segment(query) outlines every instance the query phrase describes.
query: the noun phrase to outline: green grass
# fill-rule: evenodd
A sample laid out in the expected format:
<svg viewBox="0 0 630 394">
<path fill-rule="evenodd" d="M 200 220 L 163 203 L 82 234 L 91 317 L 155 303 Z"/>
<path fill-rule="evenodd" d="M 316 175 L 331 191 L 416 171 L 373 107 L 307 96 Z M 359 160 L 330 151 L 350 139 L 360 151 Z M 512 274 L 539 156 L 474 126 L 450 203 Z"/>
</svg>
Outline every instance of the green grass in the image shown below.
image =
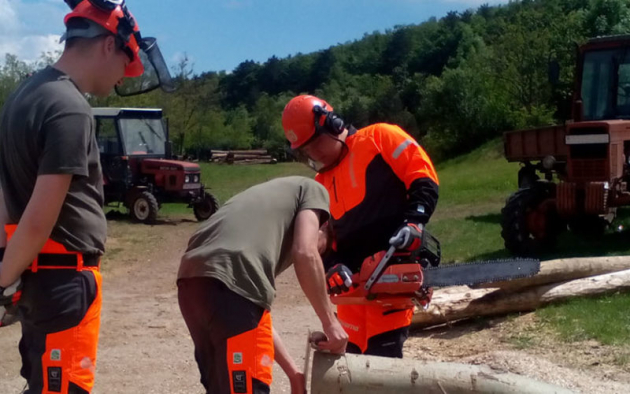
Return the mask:
<svg viewBox="0 0 630 394">
<path fill-rule="evenodd" d="M 615 345 L 630 344 L 630 295 L 614 295 L 591 299 L 575 299 L 563 304 L 551 306 L 537 311 L 537 315 L 544 323 L 549 325 L 557 332 L 561 339 L 570 342 L 586 340 L 596 340 L 605 345 Z M 617 361 L 623 363 L 628 362 L 625 358 Z"/>
<path fill-rule="evenodd" d="M 428 227 L 441 242 L 444 261 L 460 261 L 480 258 L 488 256 L 499 257 L 507 255 L 503 247 L 503 241 L 500 235 L 500 211 L 507 197 L 518 188 L 516 183 L 518 168 L 517 164 L 507 162 L 502 155 L 502 147 L 500 141 L 493 141 L 470 153 L 437 165 L 437 170 L 440 183 L 440 195 L 437 208 Z"/>
<path fill-rule="evenodd" d="M 521 350 L 531 348 L 533 347 L 535 343 L 535 339 L 531 336 L 525 335 L 516 335 L 509 338 L 509 342 L 517 349 Z"/>
<path fill-rule="evenodd" d="M 256 184 L 270 180 L 274 178 L 295 175 L 300 175 L 310 177 L 314 177 L 315 173 L 306 166 L 300 163 L 286 163 L 254 165 L 236 165 L 216 164 L 200 163 L 202 174 L 202 180 L 205 186 L 210 188 L 211 192 L 218 198 L 221 203 L 225 202 L 234 195 L 243 190 Z"/>
<path fill-rule="evenodd" d="M 246 165 L 232 165 L 220 164 L 200 163 L 202 175 L 202 181 L 207 189 L 218 198 L 220 205 L 224 203 L 230 198 L 236 194 L 254 185 L 274 178 L 295 175 L 300 175 L 310 177 L 314 177 L 315 173 L 310 169 L 304 165 L 299 163 L 289 163 Z M 192 215 L 192 209 L 187 208 L 186 204 L 174 203 L 165 203 L 160 210 L 160 215 L 187 214 Z"/>
</svg>

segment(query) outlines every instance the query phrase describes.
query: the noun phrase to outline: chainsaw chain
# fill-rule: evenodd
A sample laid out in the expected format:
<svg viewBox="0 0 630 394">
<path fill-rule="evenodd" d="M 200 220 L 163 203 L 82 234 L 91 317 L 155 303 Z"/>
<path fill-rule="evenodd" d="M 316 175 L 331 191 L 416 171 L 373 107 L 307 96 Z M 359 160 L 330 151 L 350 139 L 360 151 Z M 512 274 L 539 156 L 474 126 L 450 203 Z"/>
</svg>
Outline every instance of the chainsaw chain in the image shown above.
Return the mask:
<svg viewBox="0 0 630 394">
<path fill-rule="evenodd" d="M 429 267 L 422 270 L 429 279 L 431 271 L 440 271 L 445 272 L 452 271 L 454 275 L 447 279 L 448 283 L 445 282 L 431 283 L 431 286 L 442 287 L 450 286 L 467 285 L 498 282 L 523 278 L 534 276 L 538 273 L 540 266 L 540 261 L 536 259 L 524 258 L 516 258 L 512 259 L 502 259 L 494 260 L 457 263 L 435 267 Z M 484 266 L 491 265 L 497 266 L 506 265 L 512 265 L 516 264 L 522 264 L 526 266 L 521 273 L 515 271 L 512 267 L 510 272 L 502 276 L 498 276 L 490 278 L 486 278 L 482 281 L 472 281 L 462 278 L 458 281 L 451 281 L 456 279 L 458 269 L 463 267 L 468 268 L 475 266 L 479 266 L 482 270 Z"/>
</svg>

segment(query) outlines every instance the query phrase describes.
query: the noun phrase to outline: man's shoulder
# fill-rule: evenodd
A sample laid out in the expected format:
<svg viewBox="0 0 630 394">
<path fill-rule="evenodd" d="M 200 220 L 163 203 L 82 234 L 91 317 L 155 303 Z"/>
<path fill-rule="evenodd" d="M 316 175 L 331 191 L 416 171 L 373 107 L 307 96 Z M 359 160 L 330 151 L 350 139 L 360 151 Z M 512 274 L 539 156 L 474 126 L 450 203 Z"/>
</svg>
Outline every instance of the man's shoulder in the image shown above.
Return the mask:
<svg viewBox="0 0 630 394">
<path fill-rule="evenodd" d="M 294 187 L 297 191 L 304 187 L 310 187 L 319 188 L 323 187 L 320 183 L 313 179 L 308 177 L 302 176 L 288 176 L 286 177 L 280 177 L 268 182 L 270 187 L 274 187 L 280 184 L 284 184 L 290 187 Z"/>
<path fill-rule="evenodd" d="M 359 135 L 369 136 L 373 136 L 380 133 L 387 132 L 403 132 L 402 128 L 398 125 L 386 123 L 375 123 L 358 130 L 357 133 Z"/>
<path fill-rule="evenodd" d="M 29 92 L 24 96 L 27 101 L 35 100 L 48 107 L 54 112 L 66 111 L 73 113 L 83 113 L 92 117 L 92 111 L 88 102 L 68 76 L 50 66 L 32 76 L 27 82 L 26 88 Z"/>
</svg>

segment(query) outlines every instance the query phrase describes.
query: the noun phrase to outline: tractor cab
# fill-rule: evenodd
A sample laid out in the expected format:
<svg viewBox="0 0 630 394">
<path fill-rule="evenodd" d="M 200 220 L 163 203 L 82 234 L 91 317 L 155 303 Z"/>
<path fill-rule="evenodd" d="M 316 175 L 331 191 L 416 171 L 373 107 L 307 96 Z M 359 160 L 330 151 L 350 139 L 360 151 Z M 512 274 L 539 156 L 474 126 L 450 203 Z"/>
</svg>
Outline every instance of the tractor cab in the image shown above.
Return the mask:
<svg viewBox="0 0 630 394">
<path fill-rule="evenodd" d="M 508 161 L 521 163 L 518 178 L 519 190 L 508 198 L 502 212 L 502 233 L 506 248 L 515 254 L 534 254 L 553 245 L 558 234 L 566 229 L 590 235 L 601 233 L 614 218 L 618 207 L 630 205 L 630 92 L 630 35 L 593 38 L 580 47 L 577 59 L 572 106 L 572 121 L 565 124 L 534 129 L 511 131 L 504 134 L 505 155 Z"/>
<path fill-rule="evenodd" d="M 183 161 L 171 160 L 171 144 L 168 137 L 168 129 L 161 109 L 139 108 L 94 108 L 93 112 L 96 122 L 96 133 L 101 159 L 103 174 L 105 201 L 107 205 L 122 205 L 128 208 L 133 218 L 141 222 L 149 223 L 154 222 L 161 204 L 165 202 L 182 202 L 189 204 L 198 220 L 205 220 L 218 209 L 218 201 L 204 187 L 201 181 L 201 170 L 199 164 Z"/>
<path fill-rule="evenodd" d="M 582 49 L 581 61 L 578 66 L 579 95 L 575 100 L 574 117 L 575 121 L 591 121 L 625 119 L 630 119 L 630 35 L 598 38 L 590 40 Z"/>
</svg>

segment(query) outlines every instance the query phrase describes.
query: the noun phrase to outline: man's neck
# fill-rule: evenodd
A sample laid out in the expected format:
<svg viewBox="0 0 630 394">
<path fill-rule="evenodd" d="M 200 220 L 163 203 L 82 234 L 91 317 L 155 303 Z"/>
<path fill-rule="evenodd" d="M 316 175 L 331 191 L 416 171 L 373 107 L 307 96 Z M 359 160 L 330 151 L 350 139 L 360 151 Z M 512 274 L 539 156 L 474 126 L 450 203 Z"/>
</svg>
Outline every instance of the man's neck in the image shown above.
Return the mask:
<svg viewBox="0 0 630 394">
<path fill-rule="evenodd" d="M 86 67 L 85 62 L 75 58 L 75 57 L 68 53 L 64 53 L 58 61 L 52 66 L 56 69 L 68 75 L 82 93 L 90 93 L 92 89 L 91 79 L 89 76 L 89 67 Z"/>
</svg>

